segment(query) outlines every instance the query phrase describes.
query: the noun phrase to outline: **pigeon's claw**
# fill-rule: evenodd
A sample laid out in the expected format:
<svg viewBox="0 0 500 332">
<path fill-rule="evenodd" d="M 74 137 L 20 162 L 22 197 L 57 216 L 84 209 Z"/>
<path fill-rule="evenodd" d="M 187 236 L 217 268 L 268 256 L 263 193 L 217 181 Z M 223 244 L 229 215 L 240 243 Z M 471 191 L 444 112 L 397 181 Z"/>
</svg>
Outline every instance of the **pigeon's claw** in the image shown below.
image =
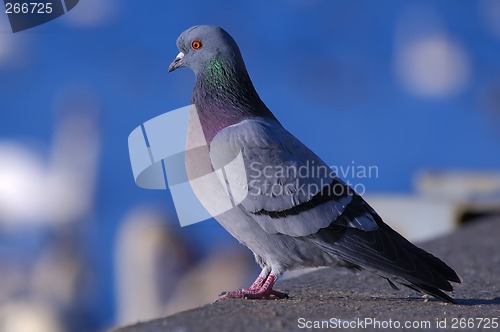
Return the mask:
<svg viewBox="0 0 500 332">
<path fill-rule="evenodd" d="M 289 298 L 288 294 L 277 291 L 271 289 L 271 290 L 266 291 L 262 292 L 250 293 L 244 294 L 243 298 L 246 299 L 266 299 L 271 297 L 272 296 L 276 298 L 277 299 L 282 299 Z"/>
<path fill-rule="evenodd" d="M 272 296 L 278 299 L 282 299 L 289 298 L 287 293 L 280 292 L 272 289 L 267 291 L 254 290 L 250 290 L 250 287 L 245 289 L 238 290 L 232 291 L 225 291 L 220 294 L 220 299 L 232 298 L 255 299 L 264 299 L 269 298 Z"/>
<path fill-rule="evenodd" d="M 267 278 L 263 279 L 260 275 L 255 282 L 248 288 L 244 288 L 240 290 L 222 292 L 220 295 L 220 299 L 231 298 L 258 299 L 265 299 L 271 296 L 281 299 L 288 298 L 288 294 L 276 291 L 272 289 L 273 286 L 277 278 L 274 274 L 269 274 Z"/>
<path fill-rule="evenodd" d="M 289 297 L 287 293 L 280 292 L 275 290 L 271 290 L 271 295 L 277 298 L 282 299 L 288 299 Z"/>
</svg>

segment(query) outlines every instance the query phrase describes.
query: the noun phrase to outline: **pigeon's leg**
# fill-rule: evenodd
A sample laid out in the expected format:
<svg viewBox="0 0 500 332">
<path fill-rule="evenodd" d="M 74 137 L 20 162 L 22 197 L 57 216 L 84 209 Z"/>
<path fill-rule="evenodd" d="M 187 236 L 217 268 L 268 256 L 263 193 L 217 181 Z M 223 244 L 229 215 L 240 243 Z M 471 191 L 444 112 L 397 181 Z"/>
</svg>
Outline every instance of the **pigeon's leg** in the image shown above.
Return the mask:
<svg viewBox="0 0 500 332">
<path fill-rule="evenodd" d="M 243 288 L 241 291 L 244 293 L 252 292 L 253 291 L 257 291 L 262 287 L 269 275 L 271 271 L 271 267 L 265 266 L 259 275 L 253 283 L 249 288 Z"/>
<path fill-rule="evenodd" d="M 271 267 L 265 266 L 259 275 L 253 283 L 249 288 L 244 288 L 239 290 L 231 291 L 225 291 L 220 294 L 221 297 L 228 298 L 242 298 L 245 294 L 249 293 L 258 292 L 265 282 L 269 275 L 271 271 Z"/>
<path fill-rule="evenodd" d="M 252 285 L 248 288 L 235 291 L 225 292 L 221 293 L 221 298 L 234 298 L 257 299 L 264 299 L 269 297 L 272 295 L 278 298 L 288 298 L 287 294 L 276 291 L 272 289 L 273 286 L 281 274 L 275 270 L 274 274 L 270 267 L 264 267 L 261 273 Z"/>
<path fill-rule="evenodd" d="M 257 291 L 250 292 L 243 295 L 243 298 L 250 299 L 262 299 L 267 298 L 272 295 L 273 295 L 278 298 L 288 298 L 288 295 L 274 290 L 272 288 L 278 278 L 278 276 L 272 273 L 270 273 L 266 280 L 259 290 Z"/>
<path fill-rule="evenodd" d="M 220 295 L 220 299 L 229 298 L 235 298 L 258 299 L 262 299 L 267 298 L 272 295 L 278 298 L 288 298 L 288 294 L 276 291 L 272 289 L 272 288 L 279 276 L 278 272 L 277 274 L 272 273 L 271 268 L 266 266 L 263 269 L 257 278 L 252 285 L 248 288 L 244 288 L 239 290 L 222 292 Z"/>
</svg>

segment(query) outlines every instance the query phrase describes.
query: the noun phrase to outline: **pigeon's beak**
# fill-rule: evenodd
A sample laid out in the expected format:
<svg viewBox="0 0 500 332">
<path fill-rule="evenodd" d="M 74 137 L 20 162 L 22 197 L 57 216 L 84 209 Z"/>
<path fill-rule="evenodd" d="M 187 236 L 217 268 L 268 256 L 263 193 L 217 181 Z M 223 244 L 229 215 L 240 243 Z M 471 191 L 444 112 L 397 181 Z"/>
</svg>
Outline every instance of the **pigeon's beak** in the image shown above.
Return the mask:
<svg viewBox="0 0 500 332">
<path fill-rule="evenodd" d="M 182 60 L 184 56 L 184 53 L 182 52 L 180 52 L 176 57 L 172 63 L 170 65 L 168 69 L 168 72 L 171 72 L 178 68 L 183 66 Z"/>
</svg>

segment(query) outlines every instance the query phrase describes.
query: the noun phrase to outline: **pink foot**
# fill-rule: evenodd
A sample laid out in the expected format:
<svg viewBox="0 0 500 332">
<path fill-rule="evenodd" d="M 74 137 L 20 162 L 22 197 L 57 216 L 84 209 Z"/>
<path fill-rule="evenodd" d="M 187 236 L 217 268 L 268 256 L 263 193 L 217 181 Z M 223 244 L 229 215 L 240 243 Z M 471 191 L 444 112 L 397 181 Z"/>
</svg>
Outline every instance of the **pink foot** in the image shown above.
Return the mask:
<svg viewBox="0 0 500 332">
<path fill-rule="evenodd" d="M 243 288 L 241 291 L 245 293 L 253 292 L 257 291 L 262 287 L 266 280 L 267 276 L 265 278 L 260 275 L 257 278 L 249 288 Z"/>
<path fill-rule="evenodd" d="M 224 291 L 219 294 L 220 299 L 231 298 L 257 299 L 264 299 L 273 296 L 280 299 L 289 298 L 288 294 L 271 289 L 270 292 L 261 292 L 258 290 L 253 290 L 253 291 L 248 288 L 247 289 L 243 288 L 245 289 L 230 291 Z"/>
<path fill-rule="evenodd" d="M 222 292 L 220 295 L 220 299 L 229 298 L 234 298 L 257 299 L 264 299 L 273 296 L 280 299 L 284 298 L 288 298 L 288 294 L 276 291 L 272 289 L 272 287 L 277 279 L 276 275 L 269 274 L 267 278 L 265 279 L 260 276 L 257 279 L 249 288 L 244 288 L 240 290 Z"/>
<path fill-rule="evenodd" d="M 244 300 L 245 299 L 265 299 L 271 297 L 269 296 L 273 296 L 279 299 L 289 298 L 288 294 L 277 291 L 271 289 L 270 292 L 266 292 L 248 293 L 243 295 Z"/>
</svg>

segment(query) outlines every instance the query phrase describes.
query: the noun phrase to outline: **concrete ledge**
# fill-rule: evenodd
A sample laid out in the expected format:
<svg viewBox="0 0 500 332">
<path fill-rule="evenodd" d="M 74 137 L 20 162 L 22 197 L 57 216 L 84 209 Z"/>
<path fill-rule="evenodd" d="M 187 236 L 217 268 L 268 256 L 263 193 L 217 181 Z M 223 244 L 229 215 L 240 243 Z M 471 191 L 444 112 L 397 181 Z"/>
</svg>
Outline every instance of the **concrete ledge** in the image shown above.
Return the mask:
<svg viewBox="0 0 500 332">
<path fill-rule="evenodd" d="M 365 271 L 355 275 L 344 269 L 321 269 L 296 278 L 280 282 L 274 287 L 278 290 L 289 292 L 290 300 L 270 300 L 258 301 L 233 299 L 221 301 L 166 317 L 114 330 L 114 332 L 199 331 L 258 331 L 305 330 L 299 328 L 299 318 L 309 322 L 329 320 L 335 318 L 347 321 L 371 319 L 393 324 L 409 322 L 422 326 L 428 321 L 431 327 L 424 330 L 437 330 L 437 322 L 450 329 L 454 320 L 468 318 L 495 318 L 500 325 L 500 218 L 485 220 L 479 220 L 450 235 L 419 245 L 441 258 L 454 268 L 463 279 L 463 283 L 456 286 L 452 295 L 460 304 L 452 305 L 432 299 L 424 299 L 412 290 L 404 289 L 393 291 L 385 280 Z M 474 324 L 472 330 L 477 330 L 485 324 L 479 326 L 479 320 L 471 320 L 469 324 Z M 373 325 L 358 326 L 358 328 L 374 329 Z M 458 328 L 461 321 L 456 321 Z M 490 331 L 495 330 L 490 324 Z"/>
</svg>

